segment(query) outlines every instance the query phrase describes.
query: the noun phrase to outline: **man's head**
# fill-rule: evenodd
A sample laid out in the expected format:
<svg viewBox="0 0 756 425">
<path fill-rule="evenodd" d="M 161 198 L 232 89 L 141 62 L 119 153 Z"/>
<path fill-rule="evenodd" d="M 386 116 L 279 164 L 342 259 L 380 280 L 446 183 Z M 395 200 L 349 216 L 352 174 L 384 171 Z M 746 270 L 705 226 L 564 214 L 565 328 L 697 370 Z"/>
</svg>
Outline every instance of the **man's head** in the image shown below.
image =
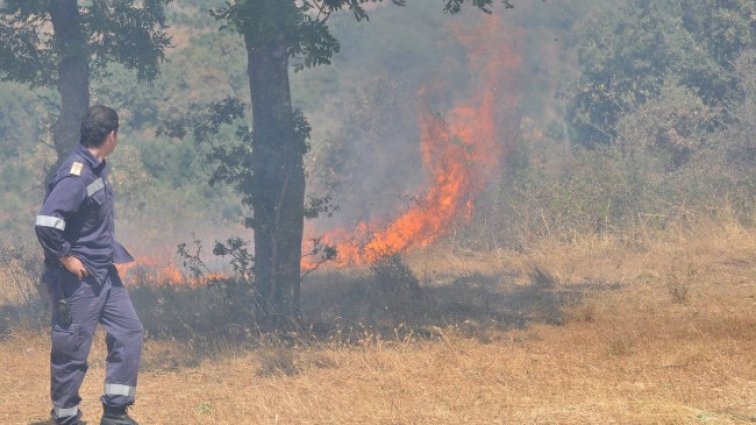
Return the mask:
<svg viewBox="0 0 756 425">
<path fill-rule="evenodd" d="M 81 124 L 81 132 L 80 143 L 86 147 L 107 150 L 106 154 L 110 153 L 115 149 L 115 145 L 117 141 L 117 133 L 119 126 L 119 120 L 116 111 L 111 108 L 101 105 L 97 105 L 89 108 Z"/>
</svg>

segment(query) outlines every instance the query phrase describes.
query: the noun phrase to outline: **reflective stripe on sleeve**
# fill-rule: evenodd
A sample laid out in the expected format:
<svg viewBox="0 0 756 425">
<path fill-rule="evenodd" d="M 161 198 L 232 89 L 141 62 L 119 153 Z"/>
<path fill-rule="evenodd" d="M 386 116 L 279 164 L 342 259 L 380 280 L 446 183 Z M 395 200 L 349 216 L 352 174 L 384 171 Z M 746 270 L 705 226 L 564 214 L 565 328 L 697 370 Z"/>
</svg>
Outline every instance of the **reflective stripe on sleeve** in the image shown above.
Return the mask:
<svg viewBox="0 0 756 425">
<path fill-rule="evenodd" d="M 63 408 L 55 406 L 53 406 L 53 411 L 54 409 L 55 416 L 59 418 L 66 417 L 76 416 L 78 413 L 79 409 L 79 405 L 78 405 L 71 407 L 67 408 Z"/>
<path fill-rule="evenodd" d="M 109 384 L 105 383 L 105 394 L 109 395 L 134 396 L 136 391 L 135 387 L 122 384 Z"/>
<path fill-rule="evenodd" d="M 37 215 L 35 223 L 36 226 L 50 227 L 55 228 L 59 230 L 64 231 L 66 226 L 66 222 L 62 219 L 58 217 L 42 215 Z"/>
<path fill-rule="evenodd" d="M 87 192 L 87 196 L 90 196 L 97 192 L 105 187 L 105 183 L 103 179 L 99 178 L 87 186 L 86 190 Z"/>
</svg>

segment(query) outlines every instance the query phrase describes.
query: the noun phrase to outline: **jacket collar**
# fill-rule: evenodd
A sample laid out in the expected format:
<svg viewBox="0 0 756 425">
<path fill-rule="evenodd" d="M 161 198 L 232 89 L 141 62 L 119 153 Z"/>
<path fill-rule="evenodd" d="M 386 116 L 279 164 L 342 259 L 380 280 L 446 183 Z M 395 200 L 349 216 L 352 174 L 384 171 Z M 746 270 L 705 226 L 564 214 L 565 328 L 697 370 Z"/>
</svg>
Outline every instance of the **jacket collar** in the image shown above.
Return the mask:
<svg viewBox="0 0 756 425">
<path fill-rule="evenodd" d="M 106 160 L 98 161 L 86 147 L 82 144 L 78 144 L 76 148 L 75 152 L 85 160 L 92 170 L 98 172 L 98 173 L 102 171 L 106 165 Z"/>
</svg>

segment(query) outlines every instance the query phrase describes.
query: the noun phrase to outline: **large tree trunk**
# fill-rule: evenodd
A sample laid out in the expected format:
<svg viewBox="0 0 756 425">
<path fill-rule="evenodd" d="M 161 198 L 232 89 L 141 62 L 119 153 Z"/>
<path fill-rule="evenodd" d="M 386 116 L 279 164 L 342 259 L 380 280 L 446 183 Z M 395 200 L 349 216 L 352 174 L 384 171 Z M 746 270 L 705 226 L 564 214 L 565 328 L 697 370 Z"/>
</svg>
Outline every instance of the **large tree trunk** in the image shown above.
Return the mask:
<svg viewBox="0 0 756 425">
<path fill-rule="evenodd" d="M 81 120 L 89 106 L 89 70 L 87 54 L 87 41 L 81 26 L 78 8 L 76 0 L 56 0 L 48 2 L 56 42 L 60 50 L 59 56 L 57 85 L 61 98 L 61 110 L 53 131 L 53 139 L 59 162 L 69 154 L 79 141 Z"/>
<path fill-rule="evenodd" d="M 248 56 L 248 74 L 250 83 L 253 120 L 253 198 L 255 258 L 254 273 L 257 288 L 261 297 L 263 310 L 274 323 L 281 324 L 281 318 L 298 316 L 299 310 L 300 267 L 305 185 L 302 140 L 296 133 L 289 84 L 287 45 L 283 33 L 262 44 L 245 36 Z"/>
</svg>

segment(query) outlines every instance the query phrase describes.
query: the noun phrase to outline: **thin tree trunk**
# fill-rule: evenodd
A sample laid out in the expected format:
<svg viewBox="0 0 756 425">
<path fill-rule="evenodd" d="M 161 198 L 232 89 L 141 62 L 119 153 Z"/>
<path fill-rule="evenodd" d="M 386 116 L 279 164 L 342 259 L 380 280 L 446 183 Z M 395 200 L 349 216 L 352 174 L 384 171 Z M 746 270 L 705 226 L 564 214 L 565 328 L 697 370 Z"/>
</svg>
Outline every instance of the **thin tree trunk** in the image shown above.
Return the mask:
<svg viewBox="0 0 756 425">
<path fill-rule="evenodd" d="M 258 46 L 246 35 L 245 40 L 248 56 L 248 74 L 250 83 L 253 120 L 253 200 L 255 256 L 254 271 L 256 284 L 262 298 L 264 311 L 279 325 L 281 316 L 296 317 L 299 312 L 299 299 L 301 244 L 302 239 L 305 183 L 302 142 L 296 133 L 289 84 L 287 46 L 285 37 L 281 34 L 264 45 Z"/>
<path fill-rule="evenodd" d="M 76 0 L 53 0 L 48 3 L 56 41 L 60 50 L 59 57 L 57 87 L 61 97 L 61 110 L 53 130 L 53 139 L 59 162 L 69 154 L 79 141 L 81 120 L 89 106 L 89 70 L 87 54 L 87 41 L 81 27 L 79 12 Z"/>
</svg>

